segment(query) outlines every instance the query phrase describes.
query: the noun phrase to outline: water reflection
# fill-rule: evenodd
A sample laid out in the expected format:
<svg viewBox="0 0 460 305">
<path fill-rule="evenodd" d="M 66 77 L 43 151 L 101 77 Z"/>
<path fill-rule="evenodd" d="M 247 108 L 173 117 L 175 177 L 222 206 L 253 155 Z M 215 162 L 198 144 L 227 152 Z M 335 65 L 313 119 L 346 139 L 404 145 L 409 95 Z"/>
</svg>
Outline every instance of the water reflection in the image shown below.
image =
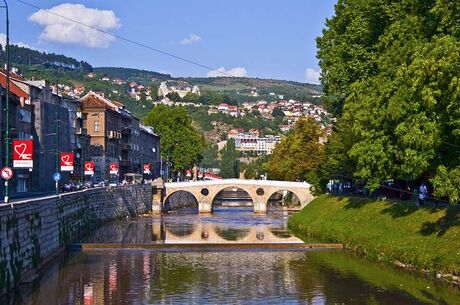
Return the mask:
<svg viewBox="0 0 460 305">
<path fill-rule="evenodd" d="M 147 217 L 134 220 L 118 221 L 104 226 L 82 240 L 87 243 L 132 243 L 136 244 L 147 243 L 165 243 L 169 244 L 190 243 L 220 243 L 303 243 L 300 239 L 291 235 L 287 227 L 288 214 L 280 212 L 264 216 L 253 215 L 251 208 L 242 208 L 238 209 L 221 209 L 210 215 L 202 216 L 184 212 L 155 217 Z"/>
<path fill-rule="evenodd" d="M 50 269 L 33 285 L 24 287 L 17 295 L 7 300 L 0 300 L 2 304 L 85 304 L 89 305 L 98 304 L 300 304 L 460 304 L 460 296 L 458 290 L 404 273 L 358 260 L 341 251 L 279 252 L 169 253 L 143 251 L 101 251 L 72 253 Z"/>
</svg>

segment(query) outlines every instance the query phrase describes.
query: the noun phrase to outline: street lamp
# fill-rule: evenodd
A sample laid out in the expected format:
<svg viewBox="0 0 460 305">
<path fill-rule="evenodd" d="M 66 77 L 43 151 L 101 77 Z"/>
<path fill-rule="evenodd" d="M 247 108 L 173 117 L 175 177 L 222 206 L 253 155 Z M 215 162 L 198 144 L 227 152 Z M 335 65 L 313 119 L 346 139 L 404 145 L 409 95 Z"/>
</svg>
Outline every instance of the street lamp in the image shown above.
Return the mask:
<svg viewBox="0 0 460 305">
<path fill-rule="evenodd" d="M 9 26 L 8 5 L 6 1 L 7 0 L 3 0 L 4 4 L 3 6 L 0 6 L 0 8 L 4 8 L 6 12 L 6 43 L 5 47 L 6 67 L 6 105 L 5 109 L 6 113 L 5 118 L 6 123 L 5 132 L 5 166 L 9 166 L 9 161 L 10 163 L 9 156 L 9 105 L 10 77 L 9 75 L 10 71 L 9 48 Z M 8 188 L 8 180 L 5 180 L 5 190 L 4 203 L 8 203 L 9 199 Z"/>
</svg>

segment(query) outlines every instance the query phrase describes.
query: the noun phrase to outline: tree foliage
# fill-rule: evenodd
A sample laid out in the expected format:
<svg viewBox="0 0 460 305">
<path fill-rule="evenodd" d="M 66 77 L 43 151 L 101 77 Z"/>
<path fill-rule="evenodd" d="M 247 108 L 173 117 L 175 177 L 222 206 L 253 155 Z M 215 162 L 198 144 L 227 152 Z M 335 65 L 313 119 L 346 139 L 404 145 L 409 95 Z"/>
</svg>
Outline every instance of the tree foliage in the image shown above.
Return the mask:
<svg viewBox="0 0 460 305">
<path fill-rule="evenodd" d="M 239 178 L 239 159 L 238 161 L 239 154 L 235 148 L 235 143 L 233 139 L 229 139 L 226 144 L 224 148 L 220 152 L 220 175 L 224 178 Z"/>
<path fill-rule="evenodd" d="M 460 2 L 443 0 L 404 0 L 390 2 L 382 0 L 340 0 L 336 6 L 336 15 L 327 21 L 323 35 L 318 41 L 320 63 L 322 70 L 322 81 L 326 96 L 326 103 L 329 109 L 339 115 L 339 128 L 328 145 L 326 162 L 340 170 L 350 171 L 355 177 L 365 180 L 371 189 L 376 189 L 385 179 L 420 179 L 427 176 L 439 182 L 439 172 L 446 179 L 455 176 L 460 164 L 458 149 L 460 142 L 460 28 L 458 21 L 460 14 Z M 436 183 L 438 194 L 450 194 L 453 187 L 460 188 L 459 179 L 452 179 L 451 183 Z"/>
<path fill-rule="evenodd" d="M 173 171 L 183 171 L 188 168 L 191 168 L 198 159 L 201 152 L 204 146 L 205 142 L 202 136 L 191 125 L 192 121 L 188 115 L 186 109 L 181 107 L 169 107 L 162 105 L 158 105 L 151 110 L 144 119 L 144 124 L 153 126 L 160 137 L 161 155 L 165 160 L 169 153 Z"/>
<path fill-rule="evenodd" d="M 265 167 L 269 178 L 273 180 L 289 180 L 287 181 L 305 180 L 313 184 L 317 184 L 318 180 L 316 174 L 320 163 L 324 157 L 324 146 L 319 141 L 323 134 L 319 126 L 313 118 L 309 117 L 300 119 L 296 124 L 293 132 L 283 138 L 281 142 L 276 147 Z"/>
</svg>

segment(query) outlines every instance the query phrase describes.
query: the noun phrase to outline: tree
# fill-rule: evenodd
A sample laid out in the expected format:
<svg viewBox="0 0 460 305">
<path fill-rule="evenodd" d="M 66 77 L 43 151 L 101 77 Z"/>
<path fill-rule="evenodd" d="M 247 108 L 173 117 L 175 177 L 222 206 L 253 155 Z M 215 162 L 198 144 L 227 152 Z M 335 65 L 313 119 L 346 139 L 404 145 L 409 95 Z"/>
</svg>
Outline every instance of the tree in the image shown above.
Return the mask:
<svg viewBox="0 0 460 305">
<path fill-rule="evenodd" d="M 176 92 L 171 92 L 167 94 L 166 97 L 170 100 L 174 102 L 181 102 L 181 99 L 178 93 Z"/>
<path fill-rule="evenodd" d="M 383 0 L 351 0 L 339 2 L 336 7 L 336 15 L 328 21 L 322 37 L 318 39 L 319 56 L 322 70 L 322 80 L 328 108 L 339 116 L 340 130 L 335 139 L 328 144 L 328 162 L 334 161 L 337 168 L 350 170 L 354 177 L 364 180 L 371 190 L 378 188 L 386 179 L 417 180 L 426 177 L 432 178 L 437 189 L 436 193 L 458 197 L 452 189 L 460 187 L 460 181 L 457 174 L 460 169 L 460 159 L 455 147 L 460 146 L 460 114 L 457 110 L 460 106 L 460 88 L 458 84 L 460 64 L 460 27 L 456 21 L 460 16 L 460 2 L 440 0 L 424 1 L 413 0 L 388 2 Z"/>
<path fill-rule="evenodd" d="M 233 139 L 229 139 L 226 144 L 224 148 L 220 152 L 220 158 L 221 156 L 220 165 L 220 175 L 224 178 L 239 178 L 239 162 L 238 158 L 239 154 L 235 148 L 235 143 Z"/>
<path fill-rule="evenodd" d="M 276 118 L 280 117 L 281 118 L 285 116 L 284 112 L 281 110 L 282 109 L 278 107 L 274 109 L 272 113 L 272 116 Z"/>
<path fill-rule="evenodd" d="M 201 166 L 205 168 L 215 168 L 219 166 L 218 155 L 218 150 L 216 145 L 208 145 L 210 146 L 205 147 L 202 153 L 202 157 Z"/>
<path fill-rule="evenodd" d="M 283 138 L 281 142 L 277 145 L 265 167 L 269 178 L 275 180 L 285 180 L 290 181 L 305 180 L 313 184 L 318 182 L 317 170 L 320 163 L 324 157 L 324 146 L 319 141 L 323 134 L 319 126 L 313 118 L 309 117 L 300 119 L 296 124 L 294 128 L 294 132 Z"/>
<path fill-rule="evenodd" d="M 192 167 L 199 157 L 205 142 L 202 136 L 192 126 L 192 121 L 188 115 L 186 109 L 181 107 L 169 107 L 162 105 L 158 105 L 151 110 L 144 119 L 144 124 L 153 126 L 160 137 L 161 154 L 164 160 L 169 156 L 172 163 L 172 167 L 173 171 L 183 171 L 188 168 Z"/>
</svg>

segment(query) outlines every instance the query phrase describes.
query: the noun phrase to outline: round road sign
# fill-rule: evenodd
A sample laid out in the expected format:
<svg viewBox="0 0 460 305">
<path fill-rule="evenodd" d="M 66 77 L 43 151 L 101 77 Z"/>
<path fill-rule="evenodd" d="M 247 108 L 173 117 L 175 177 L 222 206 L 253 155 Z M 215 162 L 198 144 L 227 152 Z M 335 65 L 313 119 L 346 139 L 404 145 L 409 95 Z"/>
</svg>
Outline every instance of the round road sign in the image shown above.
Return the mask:
<svg viewBox="0 0 460 305">
<path fill-rule="evenodd" d="M 57 172 L 53 174 L 53 181 L 54 179 L 57 183 L 61 178 L 61 174 Z"/>
<path fill-rule="evenodd" d="M 6 180 L 8 180 L 12 178 L 14 173 L 13 169 L 9 167 L 5 166 L 7 167 L 3 167 L 1 171 L 1 177 Z"/>
</svg>

